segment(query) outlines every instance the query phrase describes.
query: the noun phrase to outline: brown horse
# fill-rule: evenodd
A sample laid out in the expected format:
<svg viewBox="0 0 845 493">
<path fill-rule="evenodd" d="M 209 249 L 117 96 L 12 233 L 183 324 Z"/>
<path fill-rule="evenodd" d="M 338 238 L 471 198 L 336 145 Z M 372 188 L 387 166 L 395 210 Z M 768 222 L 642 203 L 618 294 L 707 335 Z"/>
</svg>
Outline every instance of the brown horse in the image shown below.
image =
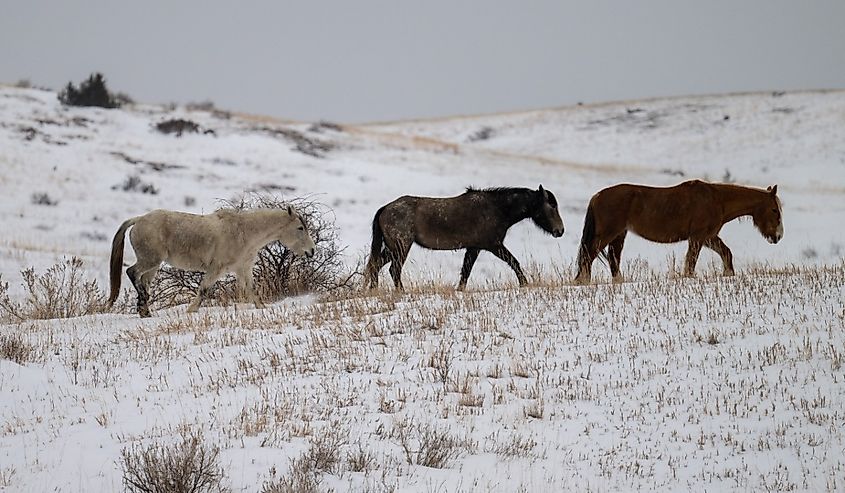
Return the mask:
<svg viewBox="0 0 845 493">
<path fill-rule="evenodd" d="M 697 180 L 691 180 L 672 187 L 652 187 L 640 185 L 622 184 L 601 190 L 592 197 L 588 207 L 577 262 L 579 270 L 575 282 L 588 283 L 591 277 L 591 265 L 599 254 L 607 259 L 615 282 L 621 281 L 619 266 L 625 238 L 629 230 L 648 240 L 663 243 L 672 243 L 688 240 L 689 244 L 685 261 L 684 276 L 693 276 L 700 250 L 704 245 L 719 254 L 723 262 L 725 275 L 733 275 L 732 252 L 717 235 L 724 224 L 742 216 L 751 216 L 756 227 L 770 243 L 777 243 L 783 236 L 782 213 L 776 185 L 765 190 L 729 184 L 709 183 Z"/>
<path fill-rule="evenodd" d="M 526 285 L 527 281 L 518 261 L 503 244 L 508 229 L 516 223 L 528 218 L 545 231 L 555 237 L 563 236 L 564 226 L 558 211 L 556 198 L 553 193 L 543 189 L 542 184 L 537 191 L 524 188 L 495 188 L 480 190 L 470 188 L 462 195 L 446 198 L 404 196 L 380 208 L 375 215 L 372 226 L 373 233 L 371 252 L 365 271 L 365 287 L 377 288 L 379 272 L 388 262 L 395 287 L 402 290 L 401 270 L 413 243 L 435 250 L 451 250 L 466 249 L 458 289 L 464 289 L 473 266 L 481 250 L 487 250 L 508 264 L 516 273 L 520 286 Z"/>
</svg>

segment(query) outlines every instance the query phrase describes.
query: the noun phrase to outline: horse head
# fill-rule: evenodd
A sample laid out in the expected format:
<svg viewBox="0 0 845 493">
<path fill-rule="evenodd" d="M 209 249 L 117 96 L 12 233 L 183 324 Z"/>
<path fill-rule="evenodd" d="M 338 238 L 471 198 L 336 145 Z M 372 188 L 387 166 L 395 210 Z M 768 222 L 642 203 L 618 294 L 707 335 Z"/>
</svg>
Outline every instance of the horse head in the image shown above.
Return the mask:
<svg viewBox="0 0 845 493">
<path fill-rule="evenodd" d="M 783 236 L 783 228 L 781 203 L 777 195 L 777 185 L 767 187 L 767 193 L 765 198 L 752 212 L 753 223 L 763 236 L 772 244 L 778 243 Z"/>
<path fill-rule="evenodd" d="M 288 205 L 286 210 L 291 219 L 281 229 L 279 240 L 285 247 L 291 250 L 294 254 L 299 256 L 303 255 L 309 258 L 313 257 L 315 250 L 315 244 L 304 222 L 299 214 L 294 210 L 292 206 Z"/>
<path fill-rule="evenodd" d="M 537 192 L 540 198 L 539 206 L 535 210 L 532 216 L 533 222 L 550 234 L 557 238 L 562 236 L 564 232 L 564 225 L 562 219 L 559 214 L 557 200 L 553 193 L 544 189 L 541 184 Z"/>
</svg>

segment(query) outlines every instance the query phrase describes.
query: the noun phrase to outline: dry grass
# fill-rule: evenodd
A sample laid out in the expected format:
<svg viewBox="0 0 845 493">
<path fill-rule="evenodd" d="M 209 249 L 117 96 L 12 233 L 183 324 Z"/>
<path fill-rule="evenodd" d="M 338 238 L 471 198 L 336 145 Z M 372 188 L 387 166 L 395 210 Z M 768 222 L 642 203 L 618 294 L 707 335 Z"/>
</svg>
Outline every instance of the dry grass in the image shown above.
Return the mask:
<svg viewBox="0 0 845 493">
<path fill-rule="evenodd" d="M 67 375 L 86 400 L 102 399 L 101 389 L 114 393 L 123 403 L 137 401 L 139 420 L 154 409 L 179 409 L 198 425 L 215 422 L 214 442 L 224 455 L 246 453 L 279 458 L 281 475 L 261 476 L 265 491 L 322 491 L 348 484 L 351 489 L 382 491 L 411 484 L 412 478 L 441 477 L 464 477 L 483 490 L 493 484 L 474 464 L 512 464 L 530 484 L 568 485 L 600 479 L 607 488 L 671 489 L 681 483 L 716 489 L 838 485 L 845 459 L 812 452 L 841 446 L 845 438 L 835 425 L 843 420 L 839 373 L 845 361 L 844 316 L 836 289 L 845 283 L 845 265 L 831 268 L 799 268 L 764 274 L 672 279 L 661 275 L 619 284 L 570 285 L 549 280 L 521 289 L 486 289 L 458 292 L 448 286 L 425 284 L 400 294 L 391 290 L 327 296 L 321 301 L 244 311 L 210 308 L 192 316 L 175 310 L 151 320 L 127 323 L 105 335 L 100 317 L 88 317 L 64 326 L 40 321 L 25 335 L 30 344 L 52 357 L 61 375 Z M 130 418 L 96 403 L 82 418 L 111 433 Z M 12 436 L 41 429 L 36 417 L 9 418 L 0 435 Z M 143 383 L 141 393 L 126 395 L 119 376 L 131 373 Z M 499 487 L 517 491 L 521 484 L 497 475 Z M 712 464 L 706 471 L 692 470 L 683 464 Z M 789 456 L 785 470 L 769 459 Z M 176 427 L 157 431 L 163 438 L 180 432 Z"/>
<path fill-rule="evenodd" d="M 225 477 L 218 463 L 219 449 L 205 444 L 201 434 L 184 434 L 180 443 L 169 445 L 155 443 L 149 446 L 136 445 L 122 450 L 120 464 L 123 471 L 123 483 L 128 491 L 148 493 L 195 493 L 228 491 L 224 484 Z"/>
<path fill-rule="evenodd" d="M 8 295 L 8 283 L 3 283 L 0 277 L 0 320 L 19 321 L 38 319 L 69 318 L 103 312 L 105 297 L 98 285 L 97 281 L 84 278 L 83 261 L 77 256 L 49 267 L 43 274 L 37 274 L 32 267 L 21 272 L 27 297 L 23 302 L 12 300 Z"/>
<path fill-rule="evenodd" d="M 36 351 L 33 345 L 23 339 L 21 335 L 16 332 L 11 334 L 0 334 L 0 359 L 12 361 L 21 365 L 34 360 Z"/>
</svg>

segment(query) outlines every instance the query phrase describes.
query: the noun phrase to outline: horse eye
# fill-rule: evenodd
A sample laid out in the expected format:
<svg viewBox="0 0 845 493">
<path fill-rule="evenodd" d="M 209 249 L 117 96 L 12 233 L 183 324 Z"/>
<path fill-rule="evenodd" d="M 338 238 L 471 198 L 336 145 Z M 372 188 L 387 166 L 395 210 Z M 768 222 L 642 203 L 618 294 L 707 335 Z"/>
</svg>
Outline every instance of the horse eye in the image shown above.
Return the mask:
<svg viewBox="0 0 845 493">
<path fill-rule="evenodd" d="M 297 228 L 299 229 L 297 230 L 304 231 L 304 227 L 302 226 L 301 226 Z"/>
</svg>

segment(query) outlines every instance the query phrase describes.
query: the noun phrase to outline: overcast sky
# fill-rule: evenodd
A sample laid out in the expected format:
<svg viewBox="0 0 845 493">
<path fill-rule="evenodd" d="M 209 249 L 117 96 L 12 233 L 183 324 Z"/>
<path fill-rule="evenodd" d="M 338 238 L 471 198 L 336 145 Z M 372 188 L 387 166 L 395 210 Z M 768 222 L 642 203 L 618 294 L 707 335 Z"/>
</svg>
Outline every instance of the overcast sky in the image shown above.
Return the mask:
<svg viewBox="0 0 845 493">
<path fill-rule="evenodd" d="M 355 122 L 494 112 L 643 97 L 758 90 L 845 88 L 845 1 L 718 0 L 493 2 L 445 1 L 269 1 L 150 0 L 140 1 L 4 1 L 0 18 L 0 83 L 28 79 L 34 84 L 58 89 L 70 80 L 78 82 L 94 71 L 104 72 L 111 90 L 125 92 L 139 102 L 161 103 L 211 100 L 220 108 L 311 121 L 320 119 Z"/>
</svg>

